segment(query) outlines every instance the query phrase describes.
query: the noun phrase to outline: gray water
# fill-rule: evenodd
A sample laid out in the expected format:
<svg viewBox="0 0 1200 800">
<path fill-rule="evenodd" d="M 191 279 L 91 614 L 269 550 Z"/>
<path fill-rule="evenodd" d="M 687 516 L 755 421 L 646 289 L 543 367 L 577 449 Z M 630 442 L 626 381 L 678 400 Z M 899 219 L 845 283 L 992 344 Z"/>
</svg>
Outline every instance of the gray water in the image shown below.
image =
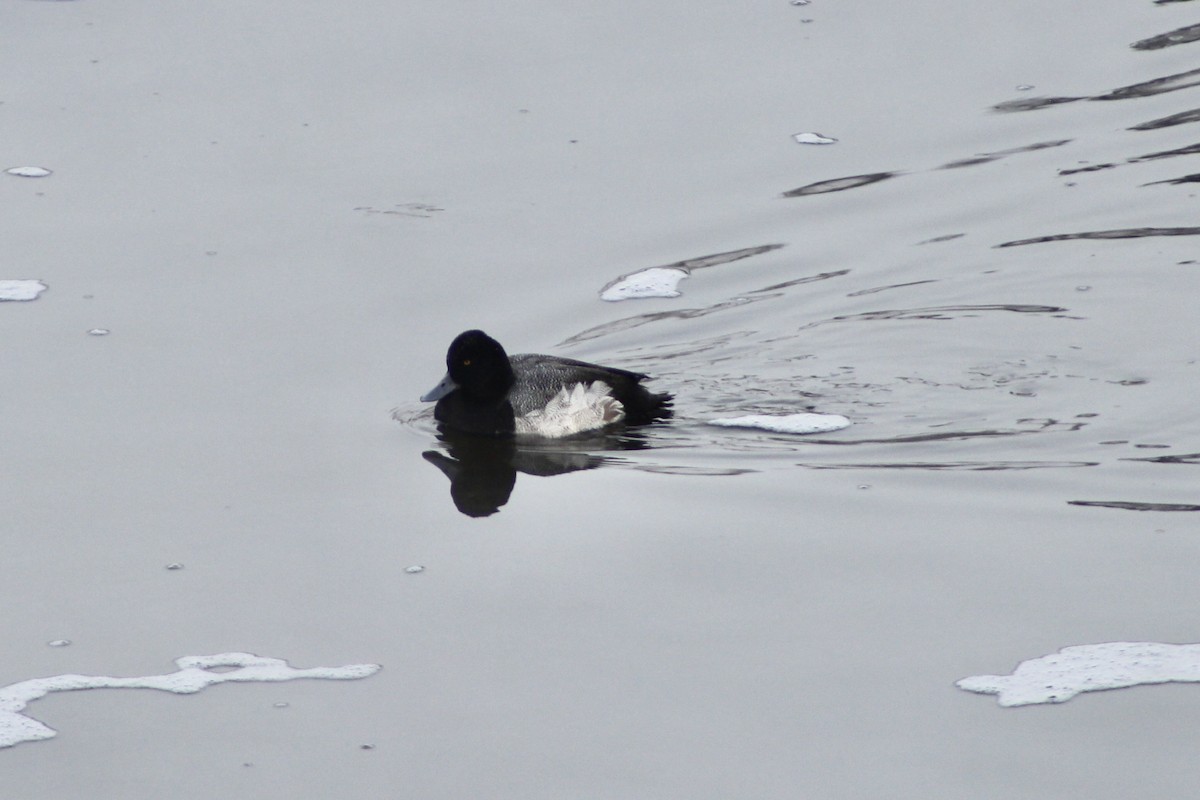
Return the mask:
<svg viewBox="0 0 1200 800">
<path fill-rule="evenodd" d="M 34 301 L 0 303 L 3 544 L 0 685 L 58 673 L 153 676 L 184 654 L 248 651 L 303 666 L 379 663 L 384 670 L 361 681 L 216 686 L 192 697 L 126 689 L 57 693 L 28 708 L 60 735 L 0 752 L 6 798 L 397 797 L 432 798 L 1113 798 L 1194 793 L 1200 686 L 1171 685 L 1089 694 L 1061 705 L 1008 709 L 953 684 L 1076 644 L 1112 641 L 1198 642 L 1197 344 L 1195 145 L 1196 43 L 1151 40 L 1196 22 L 1188 3 L 909 2 L 811 3 L 193 3 L 13 0 L 0 23 L 2 167 L 47 166 L 49 178 L 0 177 L 1 279 L 42 279 L 50 288 Z M 463 514 L 437 461 L 455 457 L 416 398 L 442 375 L 446 344 L 467 327 L 483 327 L 515 352 L 548 352 L 646 371 L 677 398 L 677 419 L 634 435 L 505 455 L 487 515 Z M 764 252 L 692 270 L 679 298 L 602 302 L 598 291 L 622 273 L 761 246 Z M 849 416 L 851 428 L 808 438 L 707 426 L 713 417 L 808 410 Z M 798 132 L 820 132 L 837 144 L 798 145 Z"/>
</svg>

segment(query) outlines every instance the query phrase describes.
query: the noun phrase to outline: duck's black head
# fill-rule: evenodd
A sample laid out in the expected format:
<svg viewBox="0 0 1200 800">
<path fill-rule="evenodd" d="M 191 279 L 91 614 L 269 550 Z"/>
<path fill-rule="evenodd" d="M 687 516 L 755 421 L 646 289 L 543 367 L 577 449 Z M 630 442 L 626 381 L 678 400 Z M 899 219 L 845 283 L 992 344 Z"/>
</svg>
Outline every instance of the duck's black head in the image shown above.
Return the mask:
<svg viewBox="0 0 1200 800">
<path fill-rule="evenodd" d="M 480 330 L 468 330 L 457 336 L 448 349 L 446 361 L 448 374 L 463 395 L 473 400 L 484 401 L 494 401 L 504 396 L 514 383 L 514 374 L 506 352 L 500 343 Z"/>
</svg>

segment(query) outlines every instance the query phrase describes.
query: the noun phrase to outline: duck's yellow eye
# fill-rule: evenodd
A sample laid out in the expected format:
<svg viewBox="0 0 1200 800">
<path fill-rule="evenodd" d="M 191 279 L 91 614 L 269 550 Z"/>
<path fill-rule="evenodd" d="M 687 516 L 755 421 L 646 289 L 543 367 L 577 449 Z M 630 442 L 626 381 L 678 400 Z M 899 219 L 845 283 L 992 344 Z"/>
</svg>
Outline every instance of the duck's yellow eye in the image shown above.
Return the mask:
<svg viewBox="0 0 1200 800">
<path fill-rule="evenodd" d="M 470 359 L 465 359 L 461 362 L 463 366 L 470 366 L 472 362 L 471 361 Z"/>
</svg>

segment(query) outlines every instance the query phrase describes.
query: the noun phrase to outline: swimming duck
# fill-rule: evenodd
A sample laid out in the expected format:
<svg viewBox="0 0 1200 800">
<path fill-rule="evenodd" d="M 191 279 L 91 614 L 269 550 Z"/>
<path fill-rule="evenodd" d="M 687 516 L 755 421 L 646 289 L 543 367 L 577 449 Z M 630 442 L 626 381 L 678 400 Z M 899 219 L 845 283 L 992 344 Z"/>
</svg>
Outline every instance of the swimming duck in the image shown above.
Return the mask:
<svg viewBox="0 0 1200 800">
<path fill-rule="evenodd" d="M 435 417 L 445 428 L 466 433 L 496 436 L 527 435 L 555 438 L 602 429 L 619 424 L 638 425 L 670 417 L 672 397 L 669 393 L 652 393 L 641 385 L 645 374 L 555 356 L 531 354 L 508 356 L 501 344 L 481 330 L 468 330 L 455 337 L 446 354 L 447 374 L 437 386 L 420 398 L 424 402 L 436 402 Z"/>
</svg>

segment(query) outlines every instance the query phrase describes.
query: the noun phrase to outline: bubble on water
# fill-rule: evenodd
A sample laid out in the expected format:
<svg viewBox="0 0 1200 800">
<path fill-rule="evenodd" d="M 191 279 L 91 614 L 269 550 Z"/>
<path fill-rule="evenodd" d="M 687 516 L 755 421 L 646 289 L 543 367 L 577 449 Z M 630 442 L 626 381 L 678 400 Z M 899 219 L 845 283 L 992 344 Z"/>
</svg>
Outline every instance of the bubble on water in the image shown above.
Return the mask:
<svg viewBox="0 0 1200 800">
<path fill-rule="evenodd" d="M 179 562 L 173 562 L 165 565 L 165 569 L 173 571 L 180 570 L 184 569 L 184 565 Z"/>
<path fill-rule="evenodd" d="M 47 642 L 48 646 L 53 647 L 64 647 L 72 645 L 72 641 L 68 639 L 58 639 Z"/>
<path fill-rule="evenodd" d="M 421 565 L 412 565 L 404 569 L 404 571 L 409 574 L 416 574 L 421 573 L 425 570 L 425 566 Z"/>
<path fill-rule="evenodd" d="M 109 329 L 99 328 L 94 328 L 87 331 L 88 335 L 95 336 L 103 336 L 107 335 L 111 332 Z"/>
<path fill-rule="evenodd" d="M 1088 285 L 1075 286 L 1075 290 L 1079 292 L 1084 292 L 1089 291 L 1093 288 Z"/>
<path fill-rule="evenodd" d="M 859 490 L 868 490 L 872 488 L 872 486 L 868 484 L 861 484 L 856 487 Z"/>
<path fill-rule="evenodd" d="M 814 132 L 794 133 L 792 137 L 798 144 L 826 145 L 835 143 L 839 140 Z"/>
<path fill-rule="evenodd" d="M 1015 87 L 1017 91 L 1029 91 L 1035 88 L 1034 85 L 1026 84 L 1022 84 Z"/>
<path fill-rule="evenodd" d="M 38 178 L 50 176 L 52 174 L 52 170 L 43 167 L 35 166 L 20 166 L 6 169 L 5 172 L 10 175 L 28 178 Z"/>
<path fill-rule="evenodd" d="M 290 706 L 289 702 L 281 701 L 273 704 L 272 707 L 278 709 L 288 708 Z"/>
<path fill-rule="evenodd" d="M 0 301 L 30 301 L 35 299 L 48 288 L 46 284 L 39 280 L 19 279 L 21 280 L 0 280 Z"/>
</svg>

